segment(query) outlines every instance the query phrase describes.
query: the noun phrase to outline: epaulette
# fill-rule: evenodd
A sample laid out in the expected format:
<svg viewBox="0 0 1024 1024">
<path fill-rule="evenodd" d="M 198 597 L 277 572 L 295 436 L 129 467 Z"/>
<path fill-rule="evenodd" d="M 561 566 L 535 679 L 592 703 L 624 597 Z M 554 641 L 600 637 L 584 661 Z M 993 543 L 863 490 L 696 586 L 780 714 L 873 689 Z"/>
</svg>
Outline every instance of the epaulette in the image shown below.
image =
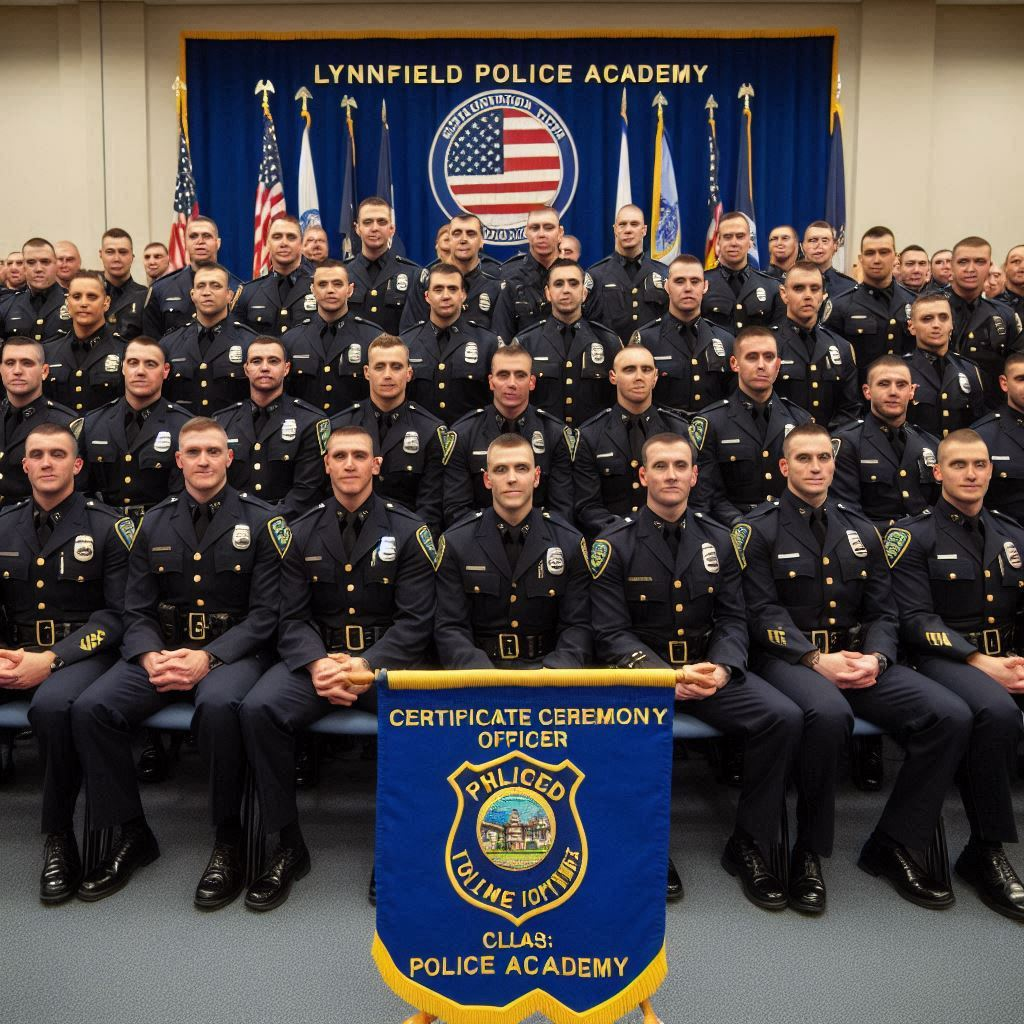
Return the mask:
<svg viewBox="0 0 1024 1024">
<path fill-rule="evenodd" d="M 516 262 L 524 260 L 527 254 L 523 252 L 516 254 L 500 264 L 504 267 Z"/>
<path fill-rule="evenodd" d="M 315 413 L 319 416 L 321 415 L 321 411 L 304 399 L 297 397 L 291 397 L 291 404 L 296 408 L 300 408 L 306 411 Z"/>
<path fill-rule="evenodd" d="M 995 509 L 989 509 L 988 511 L 995 517 L 1008 523 L 1018 529 L 1024 529 L 1024 527 L 1018 520 L 999 510 Z"/>
<path fill-rule="evenodd" d="M 595 334 L 602 334 L 618 341 L 618 337 L 617 333 L 605 324 L 594 320 L 586 320 L 587 324 Z"/>
<path fill-rule="evenodd" d="M 694 517 L 700 520 L 702 524 L 706 525 L 714 529 L 720 530 L 728 534 L 730 533 L 730 527 L 723 524 L 718 520 L 706 513 L 695 511 L 693 513 Z"/>
<path fill-rule="evenodd" d="M 608 407 L 595 414 L 586 420 L 580 425 L 579 430 L 582 430 L 590 425 L 595 424 L 609 416 L 613 410 L 612 407 Z"/>
<path fill-rule="evenodd" d="M 599 260 L 592 265 L 588 268 L 588 272 L 599 266 L 609 263 L 612 259 L 612 254 L 609 255 Z"/>
<path fill-rule="evenodd" d="M 759 518 L 769 514 L 777 512 L 780 504 L 777 500 L 763 502 L 750 511 L 744 518 L 748 519 Z"/>
<path fill-rule="evenodd" d="M 559 429 L 565 425 L 563 421 L 546 410 L 539 407 L 531 407 L 537 415 L 539 419 L 552 421 L 558 425 Z"/>
<path fill-rule="evenodd" d="M 396 253 L 392 253 L 393 258 L 397 263 L 406 264 L 412 266 L 419 266 L 413 261 L 407 257 L 400 255 Z"/>
<path fill-rule="evenodd" d="M 239 492 L 239 498 L 244 502 L 255 506 L 265 511 L 272 511 L 275 507 L 260 497 L 252 495 L 247 492 Z"/>
<path fill-rule="evenodd" d="M 5 504 L 0 510 L 0 517 L 21 508 L 32 500 L 29 498 L 25 498 L 13 504 L 7 505 Z"/>
<path fill-rule="evenodd" d="M 325 509 L 325 503 L 322 502 L 302 512 L 291 519 L 290 524 L 293 529 L 305 520 Z"/>
<path fill-rule="evenodd" d="M 112 518 L 119 519 L 123 517 L 123 512 L 102 502 L 91 499 L 86 501 L 86 507 L 93 511 L 108 515 Z"/>
<path fill-rule="evenodd" d="M 484 515 L 484 510 L 468 510 L 450 524 L 443 532 L 450 536 L 453 532 L 462 530 L 473 524 Z"/>
<path fill-rule="evenodd" d="M 160 513 L 174 506 L 179 500 L 179 495 L 170 495 L 151 507 L 146 512 L 146 518 L 151 520 L 155 513 Z"/>
<path fill-rule="evenodd" d="M 421 517 L 400 503 L 387 501 L 385 505 L 389 511 L 395 513 L 400 517 L 408 519 L 418 524 L 422 524 L 423 521 Z"/>
<path fill-rule="evenodd" d="M 748 265 L 748 269 L 752 270 L 755 274 L 761 277 L 772 281 L 778 283 L 775 278 L 771 275 L 763 271 L 758 268 L 753 268 Z"/>
<path fill-rule="evenodd" d="M 356 314 L 352 314 L 352 320 L 356 322 L 371 325 L 373 324 L 373 322 Z"/>
<path fill-rule="evenodd" d="M 565 516 L 556 511 L 544 510 L 542 516 L 556 526 L 569 531 L 576 535 L 580 534 L 580 530 L 571 523 Z"/>
<path fill-rule="evenodd" d="M 636 525 L 637 521 L 628 517 L 624 517 L 615 521 L 603 529 L 599 531 L 595 539 L 612 537 L 619 532 Z"/>
<path fill-rule="evenodd" d="M 416 322 L 400 333 L 403 335 L 411 331 L 424 326 L 428 321 L 424 319 Z"/>
</svg>

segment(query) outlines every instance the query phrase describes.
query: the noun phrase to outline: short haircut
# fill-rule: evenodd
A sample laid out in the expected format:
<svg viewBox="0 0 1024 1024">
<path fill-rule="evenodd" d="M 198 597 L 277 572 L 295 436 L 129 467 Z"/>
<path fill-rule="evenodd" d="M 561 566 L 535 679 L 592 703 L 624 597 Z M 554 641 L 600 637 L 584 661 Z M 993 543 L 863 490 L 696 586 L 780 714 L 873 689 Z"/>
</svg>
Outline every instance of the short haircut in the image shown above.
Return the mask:
<svg viewBox="0 0 1024 1024">
<path fill-rule="evenodd" d="M 144 248 L 144 253 L 149 250 L 153 248 L 161 248 L 165 253 L 169 252 L 166 244 L 158 241 L 154 241 L 147 244 Z"/>
<path fill-rule="evenodd" d="M 199 267 L 195 271 L 193 278 L 193 282 L 199 274 L 214 271 L 220 272 L 224 275 L 226 284 L 230 287 L 230 281 L 231 275 L 228 269 L 224 266 L 216 262 L 213 262 Z"/>
<path fill-rule="evenodd" d="M 649 437 L 643 444 L 641 450 L 641 464 L 646 468 L 648 465 L 648 457 L 650 448 L 656 444 L 674 444 L 681 443 L 687 446 L 692 461 L 693 458 L 693 446 L 688 436 L 669 432 L 662 432 Z"/>
<path fill-rule="evenodd" d="M 902 249 L 899 254 L 901 261 L 908 253 L 917 252 L 921 252 L 927 259 L 927 251 L 921 246 L 917 244 L 910 244 Z"/>
<path fill-rule="evenodd" d="M 536 215 L 549 214 L 553 214 L 557 222 L 560 224 L 560 217 L 557 210 L 553 207 L 549 206 L 542 206 L 530 210 L 527 217 L 527 225 Z"/>
<path fill-rule="evenodd" d="M 797 233 L 795 227 L 789 224 L 780 224 L 770 229 L 769 236 L 774 232 L 783 230 L 791 232 L 794 237 L 794 241 L 797 237 Z"/>
<path fill-rule="evenodd" d="M 69 282 L 69 286 L 79 279 L 86 279 L 94 281 L 100 286 L 104 293 L 106 293 L 106 282 L 104 276 L 100 271 L 89 269 L 81 269 L 74 274 Z"/>
<path fill-rule="evenodd" d="M 26 438 L 25 447 L 27 452 L 28 444 L 28 439 L 34 435 L 45 436 L 59 436 L 68 441 L 73 456 L 77 457 L 79 452 L 78 440 L 68 426 L 52 421 L 41 422 L 31 428 Z"/>
<path fill-rule="evenodd" d="M 703 273 L 704 265 L 703 261 L 694 255 L 687 253 L 681 253 L 672 260 L 669 265 L 669 270 L 677 264 L 689 266 L 694 265 L 700 267 Z"/>
<path fill-rule="evenodd" d="M 1010 257 L 1015 250 L 1020 249 L 1024 249 L 1024 242 L 1016 245 L 1011 246 L 1007 253 L 1004 263 L 1008 262 Z"/>
<path fill-rule="evenodd" d="M 834 227 L 827 221 L 819 219 L 811 222 L 805 227 L 804 234 L 805 237 L 808 231 L 815 228 L 823 230 L 828 230 L 832 235 L 834 241 L 836 238 L 836 233 Z"/>
<path fill-rule="evenodd" d="M 735 220 L 743 220 L 745 224 L 749 227 L 749 221 L 746 215 L 737 210 L 732 210 L 723 214 L 719 219 L 719 230 L 726 221 Z"/>
<path fill-rule="evenodd" d="M 127 358 L 128 352 L 132 345 L 136 345 L 147 348 L 155 348 L 160 351 L 165 363 L 167 362 L 167 357 L 161 344 L 158 340 L 150 336 L 144 335 L 138 335 L 127 342 L 124 352 L 124 358 Z"/>
<path fill-rule="evenodd" d="M 297 228 L 301 237 L 302 232 L 300 219 L 295 215 L 288 213 L 283 213 L 274 217 L 270 224 L 270 230 L 272 230 L 274 225 L 278 223 L 285 222 L 291 224 Z"/>
<path fill-rule="evenodd" d="M 794 427 L 785 438 L 783 444 L 783 456 L 788 459 L 794 442 L 804 438 L 810 439 L 823 438 L 831 445 L 831 436 L 828 430 L 824 425 L 812 422 L 808 422 Z"/>
<path fill-rule="evenodd" d="M 227 444 L 227 435 L 223 426 L 215 419 L 205 416 L 195 416 L 182 425 L 179 431 L 179 441 L 178 445 L 179 449 L 183 447 L 182 440 L 186 435 L 211 430 L 217 431 L 224 437 L 225 445 Z"/>
<path fill-rule="evenodd" d="M 287 362 L 288 358 L 288 351 L 281 336 L 272 336 L 264 334 L 255 337 L 249 340 L 245 348 L 245 359 L 248 360 L 250 351 L 254 345 L 276 345 L 280 350 L 282 355 Z"/>
<path fill-rule="evenodd" d="M 1014 367 L 1024 363 L 1024 352 L 1011 352 L 1005 359 L 1003 371 L 1005 375 L 1009 376 L 1011 369 Z"/>
<path fill-rule="evenodd" d="M 631 341 L 614 353 L 612 364 L 612 368 L 614 372 L 616 361 L 624 354 L 632 354 L 635 350 L 639 349 L 649 354 L 653 363 L 653 354 L 650 348 L 638 341 L 636 342 Z"/>
<path fill-rule="evenodd" d="M 742 327 L 735 337 L 733 344 L 733 355 L 738 350 L 743 342 L 763 337 L 768 338 L 774 341 L 776 345 L 776 351 L 779 349 L 775 332 L 765 325 L 757 324 L 753 324 Z"/>
<path fill-rule="evenodd" d="M 632 203 L 625 203 L 616 212 L 615 219 L 617 220 L 625 210 L 636 210 L 640 214 L 642 222 L 647 223 L 643 209 L 639 205 Z"/>
<path fill-rule="evenodd" d="M 891 354 L 885 354 L 872 361 L 867 367 L 865 379 L 870 382 L 873 372 L 877 370 L 883 370 L 887 368 L 891 370 L 902 369 L 906 371 L 909 376 L 910 372 L 908 364 L 901 357 Z"/>
<path fill-rule="evenodd" d="M 4 357 L 8 348 L 13 346 L 22 347 L 32 347 L 37 360 L 41 364 L 46 362 L 45 350 L 42 343 L 29 336 L 12 335 L 5 340 L 0 347 L 0 360 Z"/>
<path fill-rule="evenodd" d="M 186 228 L 186 235 L 187 233 L 187 227 L 197 223 L 205 223 L 210 225 L 213 229 L 214 235 L 219 238 L 219 228 L 216 222 L 210 217 L 202 214 L 198 214 L 189 218 Z"/>
<path fill-rule="evenodd" d="M 384 197 L 374 195 L 363 199 L 358 205 L 356 213 L 356 221 L 360 218 L 364 209 L 369 206 L 383 206 L 387 208 L 390 216 L 392 213 L 392 208 L 390 203 Z"/>
<path fill-rule="evenodd" d="M 963 248 L 988 248 L 991 255 L 991 245 L 987 240 L 979 236 L 967 236 L 956 243 L 951 251 L 954 258 L 958 249 Z"/>
<path fill-rule="evenodd" d="M 823 279 L 823 275 L 821 270 L 816 264 L 809 260 L 801 259 L 796 261 L 791 269 L 787 272 L 787 282 L 795 271 L 799 271 L 818 274 Z M 782 286 L 785 287 L 785 281 Z"/>
<path fill-rule="evenodd" d="M 331 442 L 337 438 L 355 437 L 358 436 L 366 439 L 369 443 L 371 453 L 373 452 L 374 440 L 371 434 L 364 427 L 353 424 L 334 428 L 331 432 L 327 440 L 326 448 L 329 448 Z"/>
<path fill-rule="evenodd" d="M 937 459 L 941 462 L 943 452 L 949 445 L 958 444 L 972 444 L 979 443 L 985 446 L 987 451 L 987 445 L 983 438 L 974 430 L 970 428 L 962 428 L 953 431 L 946 435 L 939 443 L 937 450 Z"/>
<path fill-rule="evenodd" d="M 446 233 L 450 233 L 450 222 L 447 222 L 440 225 L 435 234 L 435 244 L 439 241 L 442 235 Z"/>
<path fill-rule="evenodd" d="M 881 225 L 877 225 L 866 230 L 862 235 L 860 244 L 863 249 L 864 242 L 869 239 L 876 239 L 886 237 L 892 238 L 895 246 L 895 235 L 891 228 Z"/>
<path fill-rule="evenodd" d="M 440 262 L 433 265 L 429 270 L 427 282 L 427 290 L 431 285 L 433 280 L 436 275 L 450 276 L 457 276 L 460 281 L 460 286 L 465 292 L 466 288 L 465 277 L 461 270 L 453 264 L 446 262 Z"/>
<path fill-rule="evenodd" d="M 124 239 L 128 241 L 129 246 L 133 248 L 133 241 L 131 235 L 124 229 L 117 227 L 111 227 L 104 231 L 101 237 L 101 245 L 103 240 L 110 238 L 115 239 Z"/>
<path fill-rule="evenodd" d="M 23 243 L 22 250 L 22 254 L 26 248 L 49 248 L 55 254 L 55 249 L 53 243 L 46 239 L 38 236 L 30 239 Z"/>
<path fill-rule="evenodd" d="M 911 304 L 911 318 L 915 314 L 920 306 L 939 302 L 943 302 L 950 306 L 950 299 L 942 292 L 938 291 L 932 291 L 930 292 L 924 292 L 916 297 Z"/>
<path fill-rule="evenodd" d="M 344 269 L 347 279 L 349 276 L 346 265 L 343 260 L 332 258 L 328 258 L 321 262 L 315 269 L 317 270 L 336 269 Z"/>
<path fill-rule="evenodd" d="M 937 249 L 932 255 L 931 258 L 933 260 L 944 253 L 948 253 L 952 256 L 952 250 L 948 248 Z"/>
<path fill-rule="evenodd" d="M 535 462 L 533 449 L 529 440 L 519 434 L 511 433 L 504 433 L 499 435 L 490 442 L 487 448 L 487 458 L 489 459 L 492 451 L 523 449 L 529 453 L 531 461 Z"/>
<path fill-rule="evenodd" d="M 375 350 L 385 349 L 400 348 L 404 351 L 406 360 L 408 361 L 409 353 L 408 346 L 402 341 L 400 337 L 385 332 L 380 334 L 371 341 L 367 349 L 367 362 L 369 361 L 369 357 Z"/>
<path fill-rule="evenodd" d="M 471 220 L 476 222 L 481 234 L 483 233 L 483 227 L 481 219 L 477 215 L 470 213 L 459 213 L 452 217 L 448 225 L 449 229 L 457 221 L 467 221 Z"/>
<path fill-rule="evenodd" d="M 524 357 L 529 360 L 532 373 L 533 356 L 518 340 L 514 339 L 509 343 L 498 347 L 493 354 L 491 361 L 491 373 L 493 373 L 495 360 L 500 357 Z"/>
<path fill-rule="evenodd" d="M 327 232 L 321 223 L 308 225 L 302 233 L 304 239 L 314 232 L 320 232 L 327 238 Z"/>
<path fill-rule="evenodd" d="M 566 268 L 571 267 L 579 270 L 581 277 L 581 281 L 585 282 L 586 278 L 586 273 L 579 262 L 570 258 L 562 257 L 555 259 L 547 270 L 544 276 L 545 285 L 554 271 L 559 268 Z"/>
</svg>

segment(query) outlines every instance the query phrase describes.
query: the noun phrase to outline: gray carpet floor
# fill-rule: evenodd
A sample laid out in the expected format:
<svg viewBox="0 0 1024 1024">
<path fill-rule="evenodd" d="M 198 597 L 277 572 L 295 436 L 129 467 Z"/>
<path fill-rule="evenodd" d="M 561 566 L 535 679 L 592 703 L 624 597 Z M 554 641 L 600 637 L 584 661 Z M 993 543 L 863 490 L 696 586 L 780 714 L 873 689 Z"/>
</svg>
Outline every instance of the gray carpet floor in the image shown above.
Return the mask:
<svg viewBox="0 0 1024 1024">
<path fill-rule="evenodd" d="M 190 896 L 210 850 L 202 772 L 196 753 L 186 748 L 170 782 L 143 789 L 147 812 L 161 845 L 162 858 L 140 872 L 124 891 L 101 903 L 43 908 L 35 898 L 42 843 L 37 833 L 39 772 L 32 746 L 20 743 L 18 779 L 0 790 L 0 867 L 0 1019 L 7 1024 L 182 1024 L 315 1024 L 341 1022 L 397 1024 L 411 1011 L 382 984 L 369 955 L 375 915 L 364 897 L 372 856 L 375 764 L 351 752 L 325 761 L 320 787 L 301 793 L 302 818 L 314 865 L 283 908 L 257 916 L 238 903 L 209 916 L 193 909 Z M 1018 1024 L 1024 1017 L 1024 928 L 991 912 L 961 882 L 956 906 L 940 914 L 911 906 L 855 867 L 856 855 L 880 808 L 883 794 L 865 794 L 845 786 L 840 798 L 837 851 L 825 865 L 830 904 L 826 916 L 810 920 L 789 911 L 771 915 L 748 904 L 717 862 L 731 823 L 735 792 L 716 783 L 698 752 L 675 766 L 672 848 L 686 887 L 686 899 L 668 909 L 667 940 L 670 975 L 654 1002 L 666 1024 L 772 1024 L 786 1022 L 805 1024 Z M 963 811 L 953 793 L 945 810 L 952 858 L 967 838 Z M 895 751 L 886 747 L 888 780 L 897 764 Z M 1024 851 L 1012 847 L 1013 860 L 1024 871 Z M 1018 814 L 1024 809 L 1024 787 L 1017 786 Z"/>
</svg>

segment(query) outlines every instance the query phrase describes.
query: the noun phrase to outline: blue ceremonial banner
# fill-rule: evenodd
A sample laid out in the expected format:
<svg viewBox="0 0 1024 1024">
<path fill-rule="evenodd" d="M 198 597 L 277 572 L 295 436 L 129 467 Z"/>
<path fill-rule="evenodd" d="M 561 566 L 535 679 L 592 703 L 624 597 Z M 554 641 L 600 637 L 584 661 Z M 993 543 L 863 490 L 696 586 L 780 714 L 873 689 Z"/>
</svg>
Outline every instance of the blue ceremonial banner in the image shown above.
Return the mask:
<svg viewBox="0 0 1024 1024">
<path fill-rule="evenodd" d="M 837 242 L 837 254 L 834 263 L 841 272 L 846 270 L 845 246 L 846 242 L 846 193 L 843 142 L 842 133 L 842 109 L 837 98 L 832 114 L 832 129 L 827 176 L 827 187 L 824 218 L 835 230 Z"/>
<path fill-rule="evenodd" d="M 379 687 L 379 745 L 376 840 L 377 930 L 372 951 L 383 979 L 402 999 L 450 1024 L 516 1024 L 538 1011 L 558 1024 L 611 1024 L 651 996 L 665 978 L 665 874 L 668 852 L 674 697 L 673 672 L 394 672 Z"/>
<path fill-rule="evenodd" d="M 659 92 L 665 96 L 664 131 L 672 140 L 682 251 L 702 253 L 707 225 L 707 159 L 704 147 L 707 96 L 734 97 L 744 82 L 755 86 L 758 105 L 757 145 L 752 155 L 760 223 L 804 225 L 823 216 L 831 102 L 834 93 L 837 37 L 832 28 L 779 33 L 644 35 L 629 30 L 585 37 L 473 35 L 440 29 L 436 38 L 334 33 L 281 35 L 183 33 L 181 77 L 186 81 L 193 167 L 204 209 L 222 228 L 221 260 L 236 270 L 252 263 L 250 208 L 237 184 L 254 178 L 260 160 L 260 137 L 252 90 L 257 79 L 272 79 L 281 98 L 309 88 L 311 156 L 316 168 L 323 223 L 332 227 L 341 221 L 348 132 L 344 116 L 351 111 L 357 145 L 354 190 L 356 202 L 376 192 L 383 103 L 387 106 L 397 224 L 410 259 L 431 261 L 435 232 L 457 210 L 476 211 L 484 223 L 487 252 L 502 261 L 523 249 L 526 214 L 541 204 L 557 207 L 567 231 L 580 237 L 585 265 L 604 257 L 613 247 L 610 210 L 615 207 L 622 147 L 622 90 L 628 88 L 631 115 L 626 130 L 634 197 L 647 206 L 652 193 L 658 112 L 651 103 Z M 741 110 L 723 101 L 717 115 L 722 195 L 735 195 Z M 286 168 L 298 166 L 303 122 L 290 116 L 277 118 L 278 142 Z M 286 180 L 288 208 L 298 210 L 297 181 Z M 330 231 L 331 254 L 341 252 L 341 233 Z M 344 97 L 355 99 L 357 107 L 341 108 Z"/>
</svg>

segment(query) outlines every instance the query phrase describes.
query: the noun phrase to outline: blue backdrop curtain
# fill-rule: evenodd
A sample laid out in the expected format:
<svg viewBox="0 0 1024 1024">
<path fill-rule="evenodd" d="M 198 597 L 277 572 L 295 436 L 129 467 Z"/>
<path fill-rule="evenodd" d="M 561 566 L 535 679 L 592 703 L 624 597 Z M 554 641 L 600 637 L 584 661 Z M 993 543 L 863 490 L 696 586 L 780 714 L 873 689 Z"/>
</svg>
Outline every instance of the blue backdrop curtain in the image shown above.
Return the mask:
<svg viewBox="0 0 1024 1024">
<path fill-rule="evenodd" d="M 382 100 L 386 100 L 391 135 L 397 223 L 409 256 L 419 262 L 432 260 L 435 231 L 447 218 L 432 192 L 427 162 L 438 127 L 460 103 L 492 90 L 515 90 L 534 97 L 554 110 L 571 135 L 578 159 L 578 184 L 563 219 L 567 232 L 579 236 L 586 265 L 611 252 L 621 125 L 619 113 L 623 83 L 627 91 L 633 199 L 650 216 L 656 114 L 651 102 L 659 90 L 666 96 L 665 120 L 672 142 L 682 225 L 682 250 L 702 256 L 706 228 L 708 182 L 705 102 L 715 94 L 722 194 L 726 209 L 732 207 L 741 116 L 737 91 L 744 82 L 753 84 L 754 195 L 759 233 L 764 242 L 772 225 L 793 222 L 798 230 L 823 215 L 837 37 L 833 30 L 807 30 L 801 33 L 656 37 L 631 35 L 579 38 L 442 37 L 438 38 L 357 38 L 329 35 L 218 37 L 185 33 L 182 38 L 192 155 L 201 210 L 217 219 L 224 240 L 220 259 L 244 277 L 252 259 L 252 217 L 262 134 L 260 98 L 253 94 L 257 79 L 271 79 L 277 92 L 271 97 L 289 212 L 297 212 L 297 172 L 303 122 L 293 95 L 303 84 L 313 92 L 311 143 L 324 225 L 330 234 L 332 256 L 340 252 L 339 216 L 344 168 L 344 95 L 356 98 L 357 200 L 375 192 Z M 454 84 L 354 84 L 343 75 L 336 84 L 330 65 L 435 66 L 443 77 L 450 64 L 460 68 L 463 80 Z M 476 65 L 517 66 L 526 75 L 544 65 L 569 65 L 572 83 L 552 84 L 476 80 Z M 689 83 L 611 81 L 627 66 L 689 66 Z M 488 242 L 487 251 L 502 260 L 525 247 Z M 604 82 L 584 81 L 593 66 Z"/>
</svg>

